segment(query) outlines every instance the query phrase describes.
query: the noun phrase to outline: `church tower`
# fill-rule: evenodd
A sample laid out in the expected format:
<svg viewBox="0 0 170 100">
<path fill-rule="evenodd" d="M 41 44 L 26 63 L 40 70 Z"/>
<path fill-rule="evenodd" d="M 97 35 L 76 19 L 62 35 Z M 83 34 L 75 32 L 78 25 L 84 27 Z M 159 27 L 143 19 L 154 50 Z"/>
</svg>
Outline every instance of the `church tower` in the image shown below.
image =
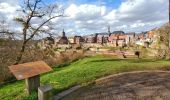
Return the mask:
<svg viewBox="0 0 170 100">
<path fill-rule="evenodd" d="M 66 36 L 64 29 L 63 28 L 62 36 L 59 40 L 58 44 L 68 44 L 69 42 Z"/>
<path fill-rule="evenodd" d="M 111 33 L 110 30 L 110 26 L 108 26 L 108 33 L 110 34 Z"/>
<path fill-rule="evenodd" d="M 65 34 L 64 30 L 63 28 L 62 37 L 66 37 Z"/>
</svg>

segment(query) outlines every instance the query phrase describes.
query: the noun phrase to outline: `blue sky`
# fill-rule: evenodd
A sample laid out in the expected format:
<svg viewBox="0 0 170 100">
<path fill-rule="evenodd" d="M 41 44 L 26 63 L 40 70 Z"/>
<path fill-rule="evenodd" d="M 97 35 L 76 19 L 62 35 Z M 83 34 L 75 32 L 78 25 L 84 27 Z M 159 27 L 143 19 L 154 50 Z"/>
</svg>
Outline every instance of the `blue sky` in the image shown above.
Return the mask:
<svg viewBox="0 0 170 100">
<path fill-rule="evenodd" d="M 108 7 L 111 7 L 116 8 L 121 4 L 121 0 L 72 0 L 72 1 L 77 3 L 78 4 L 94 4 L 98 5 L 103 4 Z"/>
<path fill-rule="evenodd" d="M 48 3 L 52 3 L 57 2 L 67 5 L 68 5 L 72 3 L 74 3 L 78 5 L 85 4 L 89 4 L 100 5 L 104 5 L 108 7 L 109 8 L 110 8 L 114 9 L 119 7 L 122 1 L 123 0 L 44 0 L 44 2 Z"/>
</svg>

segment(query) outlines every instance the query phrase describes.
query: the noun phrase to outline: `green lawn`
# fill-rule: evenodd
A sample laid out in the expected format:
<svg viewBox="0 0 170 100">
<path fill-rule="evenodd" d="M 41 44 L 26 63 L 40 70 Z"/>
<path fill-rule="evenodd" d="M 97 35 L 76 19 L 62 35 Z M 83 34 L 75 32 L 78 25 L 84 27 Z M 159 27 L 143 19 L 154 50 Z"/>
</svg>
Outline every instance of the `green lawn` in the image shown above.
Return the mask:
<svg viewBox="0 0 170 100">
<path fill-rule="evenodd" d="M 74 62 L 61 68 L 55 68 L 52 72 L 45 74 L 41 76 L 41 83 L 42 85 L 47 84 L 51 84 L 54 88 L 54 93 L 57 93 L 72 86 L 79 84 L 86 85 L 86 84 L 95 80 L 100 77 L 102 77 L 108 75 L 113 74 L 130 71 L 141 70 L 170 70 L 170 61 L 166 61 L 143 59 L 116 59 L 110 56 L 101 56 L 97 55 L 99 56 L 88 57 Z M 0 88 L 0 99 L 7 100 L 19 99 L 19 100 L 23 99 L 28 100 L 28 99 L 32 100 L 37 98 L 37 94 L 34 92 L 31 96 L 27 96 L 26 91 L 25 93 L 24 81 L 16 81 L 18 82 L 10 83 L 1 87 Z"/>
</svg>

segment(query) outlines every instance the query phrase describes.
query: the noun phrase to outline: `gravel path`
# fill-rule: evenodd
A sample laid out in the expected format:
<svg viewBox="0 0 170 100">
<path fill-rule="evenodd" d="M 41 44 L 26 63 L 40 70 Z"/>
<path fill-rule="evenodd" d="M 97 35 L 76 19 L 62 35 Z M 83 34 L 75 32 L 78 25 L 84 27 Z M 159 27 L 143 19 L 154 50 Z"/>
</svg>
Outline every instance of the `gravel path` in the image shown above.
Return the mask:
<svg viewBox="0 0 170 100">
<path fill-rule="evenodd" d="M 157 71 L 151 72 L 145 71 L 147 72 L 139 72 L 125 73 L 118 75 L 114 75 L 110 76 L 97 80 L 95 84 L 90 85 L 79 89 L 61 99 L 64 100 L 170 100 L 170 72 Z"/>
</svg>

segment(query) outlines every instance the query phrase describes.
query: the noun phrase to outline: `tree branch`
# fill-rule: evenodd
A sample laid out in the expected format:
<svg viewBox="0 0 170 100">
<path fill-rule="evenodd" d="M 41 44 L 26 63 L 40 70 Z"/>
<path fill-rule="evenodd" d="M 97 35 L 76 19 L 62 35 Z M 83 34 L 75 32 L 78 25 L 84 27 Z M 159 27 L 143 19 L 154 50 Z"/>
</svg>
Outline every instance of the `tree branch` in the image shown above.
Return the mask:
<svg viewBox="0 0 170 100">
<path fill-rule="evenodd" d="M 40 25 L 33 33 L 26 41 L 28 41 L 33 38 L 35 34 L 39 31 L 40 28 L 51 20 L 57 17 L 62 17 L 64 15 L 57 15 L 59 16 L 55 16 L 50 18 L 41 24 Z"/>
</svg>

